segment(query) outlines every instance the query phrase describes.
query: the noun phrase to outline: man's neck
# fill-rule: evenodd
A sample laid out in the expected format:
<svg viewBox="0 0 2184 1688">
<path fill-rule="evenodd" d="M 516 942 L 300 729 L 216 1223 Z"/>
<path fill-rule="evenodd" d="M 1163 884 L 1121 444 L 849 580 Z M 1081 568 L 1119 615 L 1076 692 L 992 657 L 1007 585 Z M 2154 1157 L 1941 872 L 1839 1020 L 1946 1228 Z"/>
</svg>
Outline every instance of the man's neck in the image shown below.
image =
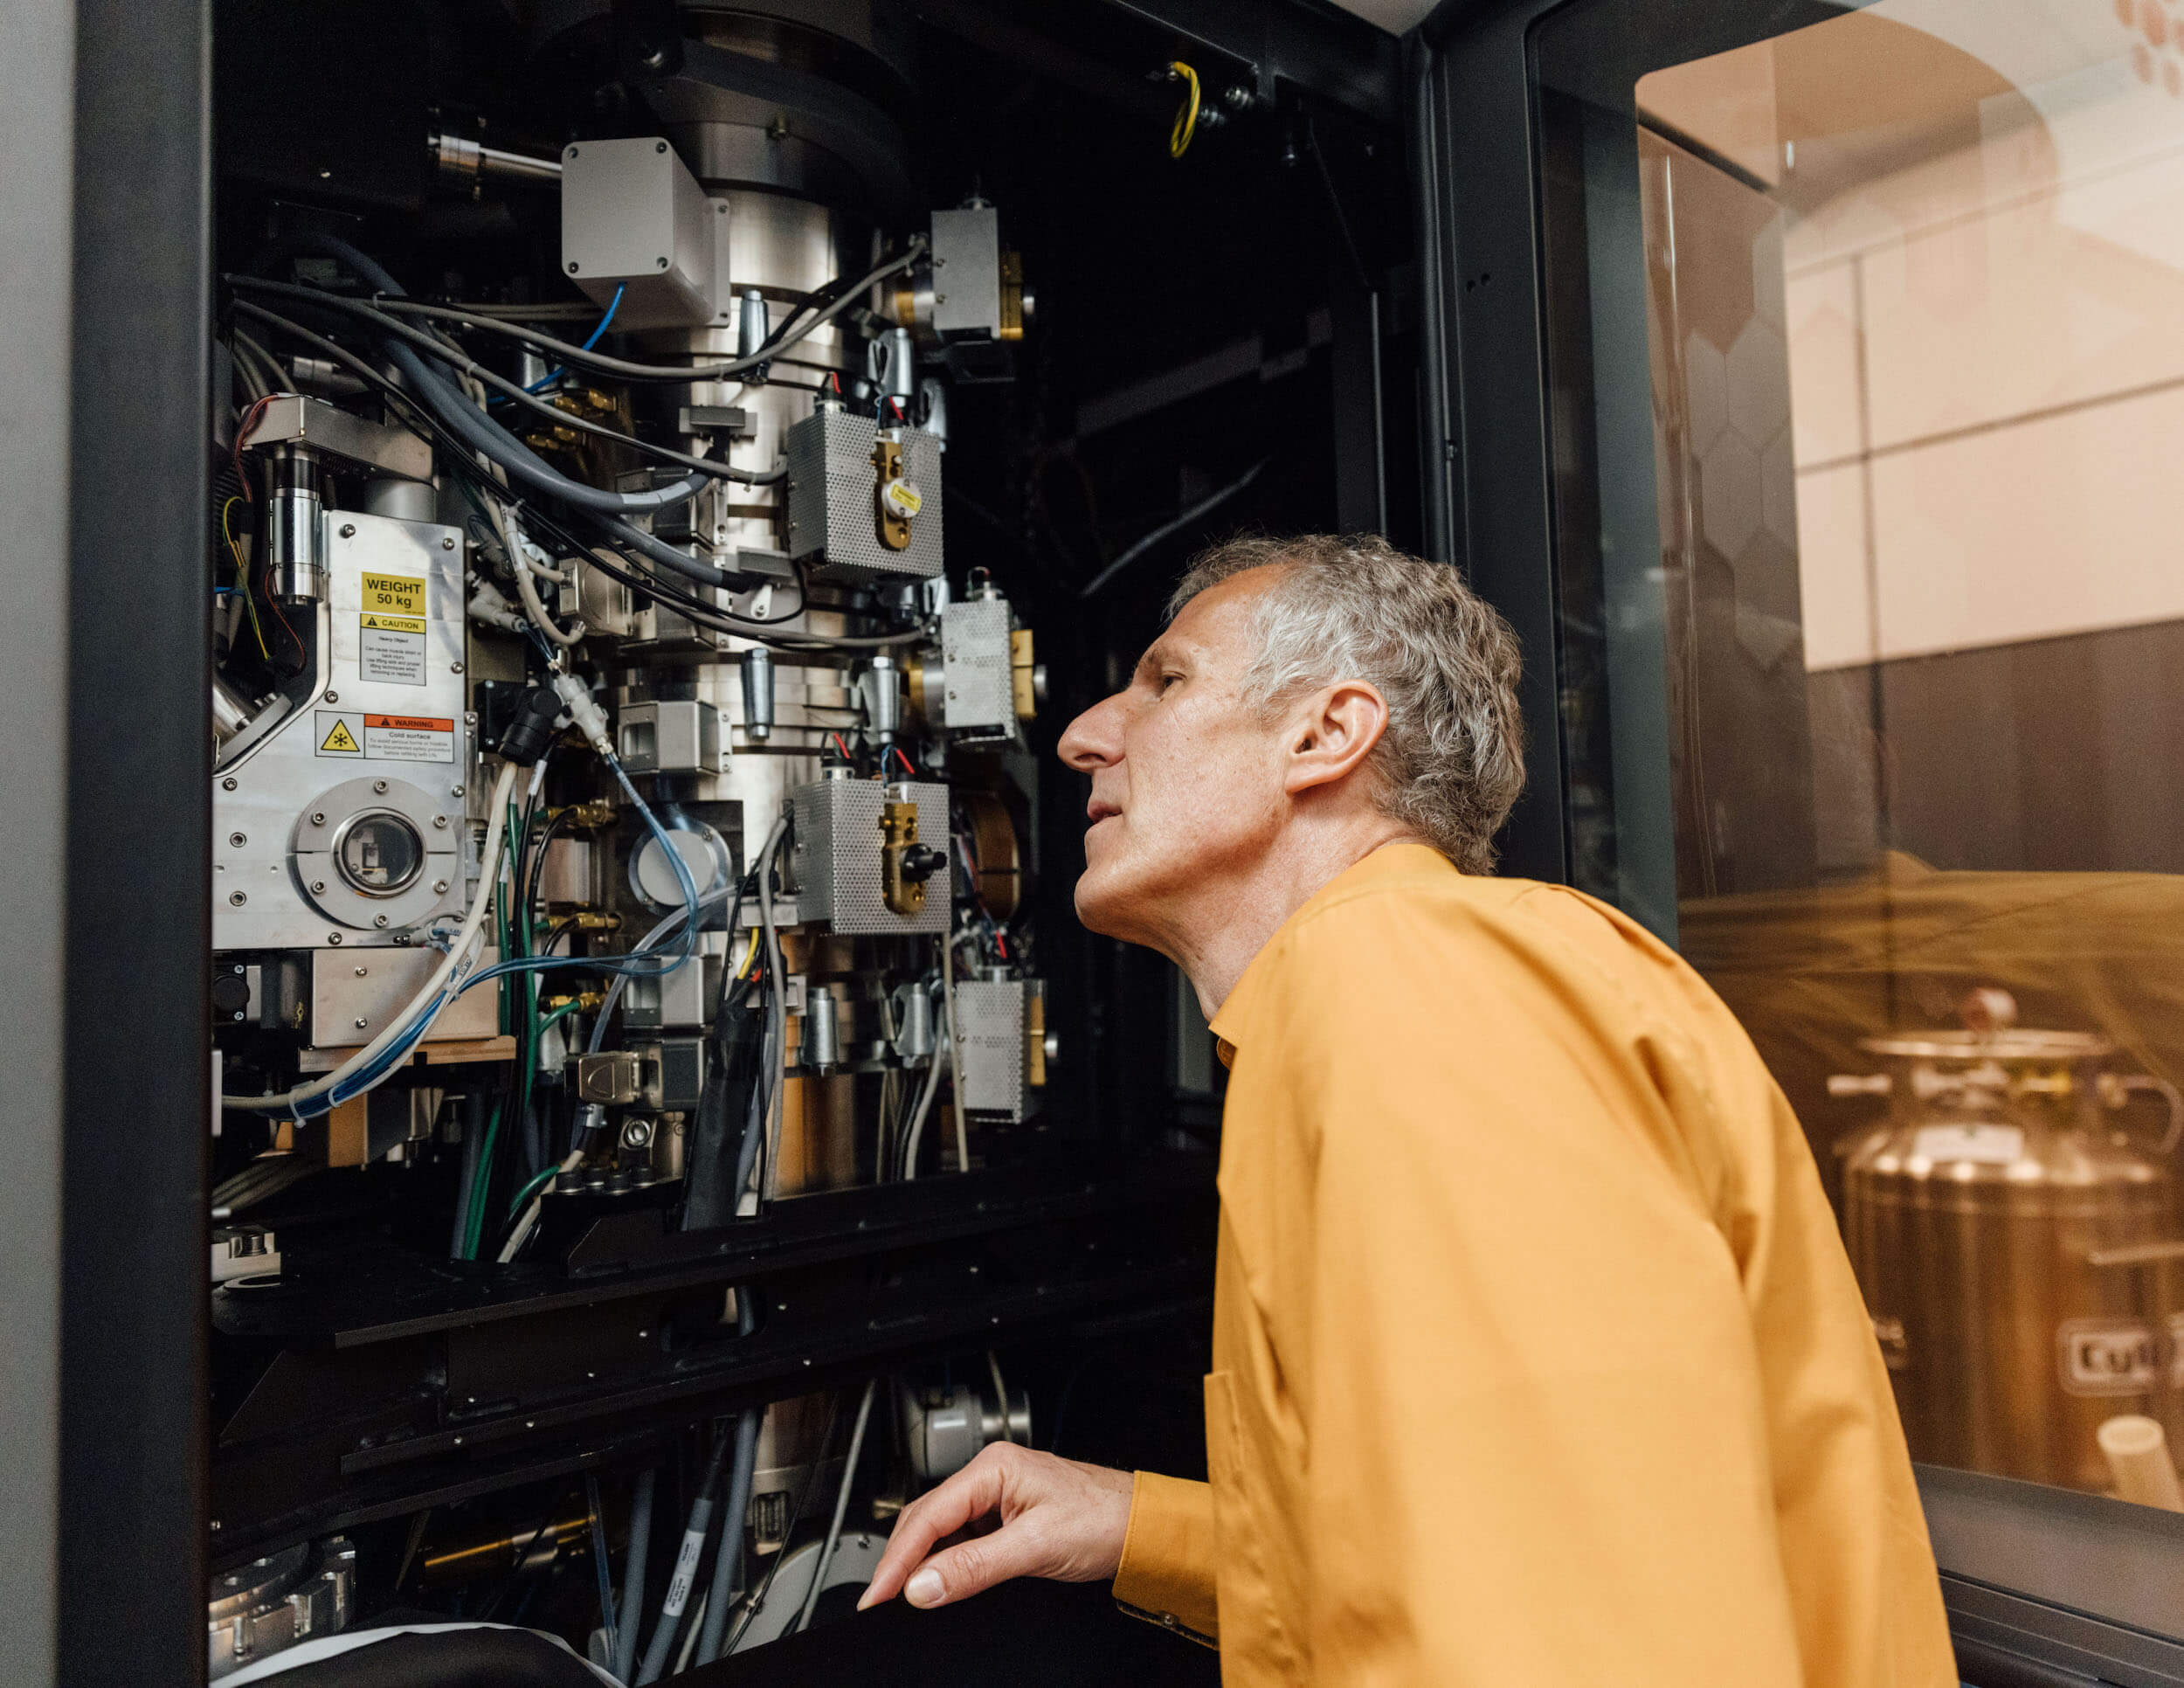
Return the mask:
<svg viewBox="0 0 2184 1688">
<path fill-rule="evenodd" d="M 1323 888 L 1376 850 L 1392 843 L 1418 841 L 1398 823 L 1376 815 L 1333 828 L 1287 828 L 1276 847 L 1240 879 L 1228 879 L 1197 902 L 1181 929 L 1163 946 L 1189 978 L 1209 1020 L 1220 1010 L 1254 958 L 1289 917 Z"/>
</svg>

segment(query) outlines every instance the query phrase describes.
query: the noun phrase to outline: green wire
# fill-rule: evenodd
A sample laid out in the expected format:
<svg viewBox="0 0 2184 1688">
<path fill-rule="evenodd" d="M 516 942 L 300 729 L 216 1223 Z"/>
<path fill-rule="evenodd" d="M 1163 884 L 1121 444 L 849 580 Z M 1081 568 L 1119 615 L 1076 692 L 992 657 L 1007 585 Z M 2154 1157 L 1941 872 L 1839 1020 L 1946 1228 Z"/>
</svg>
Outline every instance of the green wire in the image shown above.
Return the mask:
<svg viewBox="0 0 2184 1688">
<path fill-rule="evenodd" d="M 511 1222 L 519 1215 L 528 1202 L 558 1175 L 561 1169 L 557 1164 L 543 1169 L 527 1183 L 517 1193 L 508 1210 L 508 1219 Z"/>
<path fill-rule="evenodd" d="M 484 1207 L 482 1194 L 502 1115 L 503 1103 L 497 1100 L 489 1118 L 480 1146 L 476 1173 L 474 1176 L 469 1210 L 466 1217 L 463 1258 L 469 1261 L 476 1258 L 481 1233 Z"/>
<path fill-rule="evenodd" d="M 581 1006 L 579 1000 L 573 999 L 549 1011 L 537 1022 L 536 1032 L 541 1037 L 545 1031 L 561 1020 L 577 1012 Z"/>
</svg>

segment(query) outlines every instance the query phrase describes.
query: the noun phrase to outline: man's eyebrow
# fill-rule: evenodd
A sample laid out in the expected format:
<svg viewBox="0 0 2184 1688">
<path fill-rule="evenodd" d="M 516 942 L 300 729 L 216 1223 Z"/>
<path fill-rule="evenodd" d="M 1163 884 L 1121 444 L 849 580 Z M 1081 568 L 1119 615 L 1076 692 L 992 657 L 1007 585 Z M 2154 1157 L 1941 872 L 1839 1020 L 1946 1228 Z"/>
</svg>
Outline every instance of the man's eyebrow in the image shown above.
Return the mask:
<svg viewBox="0 0 2184 1688">
<path fill-rule="evenodd" d="M 1139 673 L 1156 667 L 1165 661 L 1182 661 L 1186 658 L 1183 648 L 1171 643 L 1168 637 L 1165 634 L 1147 647 L 1136 664 L 1132 673 Z"/>
</svg>

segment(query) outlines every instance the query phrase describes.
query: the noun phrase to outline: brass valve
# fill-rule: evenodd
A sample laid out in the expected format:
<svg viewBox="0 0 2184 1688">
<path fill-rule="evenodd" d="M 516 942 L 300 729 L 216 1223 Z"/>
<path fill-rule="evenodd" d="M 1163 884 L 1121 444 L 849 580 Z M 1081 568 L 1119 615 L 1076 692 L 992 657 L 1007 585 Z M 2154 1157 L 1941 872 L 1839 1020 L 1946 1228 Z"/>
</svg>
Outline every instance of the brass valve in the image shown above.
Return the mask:
<svg viewBox="0 0 2184 1688">
<path fill-rule="evenodd" d="M 907 550 L 911 539 L 911 520 L 922 508 L 922 497 L 915 483 L 903 477 L 901 441 L 883 434 L 875 441 L 871 460 L 876 474 L 875 503 L 878 538 L 888 550 Z"/>
<path fill-rule="evenodd" d="M 602 990 L 585 990 L 576 993 L 550 996 L 542 999 L 541 1006 L 549 1010 L 556 1010 L 574 1003 L 579 1012 L 589 1013 L 598 1012 L 605 1001 L 605 993 Z"/>
<path fill-rule="evenodd" d="M 942 852 L 918 841 L 917 804 L 906 799 L 884 801 L 878 825 L 882 837 L 881 871 L 883 902 L 890 910 L 905 918 L 914 917 L 923 910 L 926 881 L 946 861 Z"/>
<path fill-rule="evenodd" d="M 594 799 L 577 803 L 564 809 L 549 811 L 549 819 L 566 815 L 565 826 L 577 830 L 595 830 L 612 826 L 617 819 L 618 811 L 615 803 L 603 799 Z"/>
</svg>

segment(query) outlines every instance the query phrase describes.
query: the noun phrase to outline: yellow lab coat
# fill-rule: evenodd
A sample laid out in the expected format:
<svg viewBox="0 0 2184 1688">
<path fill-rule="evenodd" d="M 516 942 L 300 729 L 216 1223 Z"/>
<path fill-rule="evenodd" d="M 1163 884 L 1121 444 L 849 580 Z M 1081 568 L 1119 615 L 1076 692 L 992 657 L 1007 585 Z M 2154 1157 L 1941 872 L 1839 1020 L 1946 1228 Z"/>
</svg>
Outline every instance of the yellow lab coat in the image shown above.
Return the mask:
<svg viewBox="0 0 2184 1688">
<path fill-rule="evenodd" d="M 1617 912 L 1562 887 L 1467 875 L 1421 845 L 1380 848 L 1312 897 L 1256 957 L 1213 1022 L 1233 1069 L 1224 1124 L 1213 1366 L 1205 1387 L 1210 1485 L 1139 1473 L 1116 1598 L 1221 1646 L 1225 1684 L 1630 1688 L 1937 1688 L 1957 1680 L 1931 1550 L 1883 1362 L 1798 1123 L 1735 1019 L 1676 954 Z"/>
</svg>

